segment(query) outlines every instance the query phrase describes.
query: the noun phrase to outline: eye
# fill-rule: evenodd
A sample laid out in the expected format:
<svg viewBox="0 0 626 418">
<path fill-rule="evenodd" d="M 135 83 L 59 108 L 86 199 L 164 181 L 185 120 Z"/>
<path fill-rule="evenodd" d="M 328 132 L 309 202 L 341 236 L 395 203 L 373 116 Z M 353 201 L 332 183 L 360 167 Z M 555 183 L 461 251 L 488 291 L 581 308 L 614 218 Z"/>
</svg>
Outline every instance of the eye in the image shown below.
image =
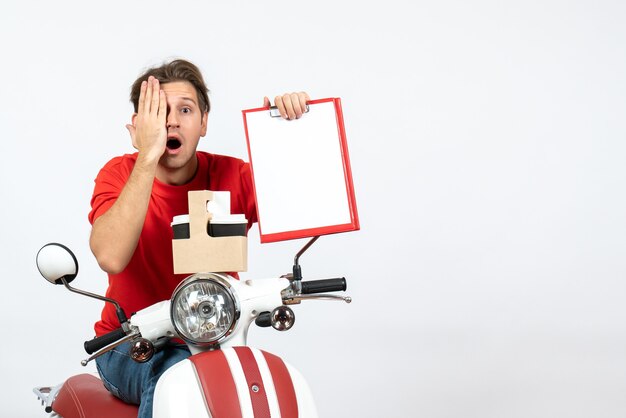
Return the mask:
<svg viewBox="0 0 626 418">
<path fill-rule="evenodd" d="M 187 107 L 185 107 L 181 109 L 181 111 L 183 114 L 187 114 L 191 113 L 191 108 Z"/>
</svg>

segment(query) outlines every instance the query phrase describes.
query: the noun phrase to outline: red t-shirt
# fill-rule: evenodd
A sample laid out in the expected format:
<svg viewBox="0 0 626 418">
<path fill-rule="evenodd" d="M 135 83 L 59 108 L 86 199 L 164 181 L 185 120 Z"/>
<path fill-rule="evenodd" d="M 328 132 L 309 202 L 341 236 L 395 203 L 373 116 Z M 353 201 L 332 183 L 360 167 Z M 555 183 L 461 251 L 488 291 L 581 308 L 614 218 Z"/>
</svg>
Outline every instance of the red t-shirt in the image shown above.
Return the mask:
<svg viewBox="0 0 626 418">
<path fill-rule="evenodd" d="M 155 179 L 144 225 L 135 251 L 129 263 L 122 273 L 109 275 L 109 284 L 106 295 L 119 302 L 127 316 L 160 301 L 169 299 L 174 289 L 187 275 L 173 273 L 172 240 L 173 236 L 171 223 L 174 216 L 189 213 L 187 191 L 196 190 L 230 191 L 231 199 L 231 214 L 245 214 L 250 226 L 257 221 L 256 209 L 249 164 L 235 158 L 207 153 L 199 151 L 197 155 L 199 164 L 195 176 L 189 183 L 179 186 L 167 185 Z M 114 158 L 103 167 L 96 178 L 89 219 L 92 223 L 112 206 L 120 194 L 135 164 L 137 153 Z M 113 304 L 106 303 L 100 321 L 95 324 L 95 331 L 98 336 L 120 327 Z"/>
</svg>

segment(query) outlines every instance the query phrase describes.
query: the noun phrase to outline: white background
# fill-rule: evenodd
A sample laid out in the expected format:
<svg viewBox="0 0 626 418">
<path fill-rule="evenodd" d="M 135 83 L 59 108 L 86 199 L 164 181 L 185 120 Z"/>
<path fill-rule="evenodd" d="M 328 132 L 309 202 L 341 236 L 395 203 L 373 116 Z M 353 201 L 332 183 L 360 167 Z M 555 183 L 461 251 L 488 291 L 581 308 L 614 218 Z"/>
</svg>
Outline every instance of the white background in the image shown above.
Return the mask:
<svg viewBox="0 0 626 418">
<path fill-rule="evenodd" d="M 71 374 L 81 372 L 82 342 L 89 337 L 102 305 L 47 284 L 38 274 L 33 258 L 41 245 L 52 240 L 72 246 L 82 264 L 76 285 L 92 291 L 104 291 L 106 282 L 88 248 L 90 196 L 97 171 L 109 158 L 132 150 L 125 125 L 130 120 L 129 87 L 144 67 L 182 56 L 200 65 L 213 93 L 208 135 L 199 148 L 246 158 L 241 110 L 262 105 L 262 97 L 302 88 L 314 98 L 342 97 L 362 231 L 321 238 L 301 260 L 306 278 L 346 275 L 354 304 L 313 303 L 297 307 L 297 326 L 287 334 L 254 329 L 249 342 L 281 355 L 303 372 L 315 392 L 321 417 L 626 417 L 626 193 L 626 126 L 626 3 L 619 1 L 461 1 L 311 1 L 85 2 L 63 1 L 4 1 L 0 7 L 1 236 L 3 289 L 0 304 L 4 342 L 0 347 L 1 417 L 43 417 L 30 388 L 59 382 Z M 287 273 L 301 241 L 262 245 L 252 234 L 249 278 Z"/>
</svg>

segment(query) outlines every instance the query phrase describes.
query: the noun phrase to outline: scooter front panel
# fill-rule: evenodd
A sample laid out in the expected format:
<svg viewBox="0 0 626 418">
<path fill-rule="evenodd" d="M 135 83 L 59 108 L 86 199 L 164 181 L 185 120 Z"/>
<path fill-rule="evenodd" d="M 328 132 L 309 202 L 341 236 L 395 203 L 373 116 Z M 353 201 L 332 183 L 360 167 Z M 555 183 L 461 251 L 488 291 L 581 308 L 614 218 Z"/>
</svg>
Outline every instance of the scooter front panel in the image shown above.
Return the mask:
<svg viewBox="0 0 626 418">
<path fill-rule="evenodd" d="M 296 394 L 299 413 L 296 415 L 300 418 L 317 418 L 318 416 L 315 402 L 309 386 L 303 375 L 296 369 L 287 363 L 284 363 L 291 377 Z"/>
<path fill-rule="evenodd" d="M 240 402 L 234 377 L 231 368 L 223 350 L 217 350 L 192 356 L 189 359 L 194 368 L 196 374 L 209 411 L 209 415 L 213 417 L 223 417 L 242 418 Z"/>
<path fill-rule="evenodd" d="M 196 354 L 178 363 L 166 371 L 158 382 L 155 393 L 154 418 L 187 417 L 236 418 L 316 418 L 317 414 L 313 398 L 308 385 L 300 373 L 277 356 L 260 350 L 247 347 L 235 347 Z"/>
<path fill-rule="evenodd" d="M 207 408 L 201 386 L 198 381 L 195 368 L 190 360 L 186 359 L 179 362 L 165 371 L 158 381 L 155 390 L 153 402 L 153 418 L 180 418 L 184 417 L 203 418 L 213 418 Z"/>
<path fill-rule="evenodd" d="M 236 387 L 237 393 L 239 397 L 242 417 L 267 418 L 272 416 L 276 416 L 278 409 L 276 408 L 277 402 L 270 402 L 267 396 L 269 391 L 270 397 L 276 399 L 269 386 L 266 390 L 267 383 L 264 382 L 260 374 L 258 365 L 251 350 L 246 347 L 236 347 L 222 350 L 228 362 Z M 270 410 L 270 403 L 274 407 Z"/>
<path fill-rule="evenodd" d="M 209 416 L 220 418 L 224 417 L 231 418 L 237 417 L 246 418 L 277 418 L 316 417 L 315 406 L 308 386 L 300 374 L 282 361 L 278 356 L 248 347 L 235 347 L 203 353 L 190 357 L 189 361 L 194 365 L 207 405 L 210 409 Z"/>
<path fill-rule="evenodd" d="M 276 395 L 273 399 L 277 402 L 282 417 L 298 417 L 298 401 L 293 380 L 286 365 L 280 357 L 264 351 L 254 350 L 255 357 L 263 355 L 263 359 L 258 359 L 258 364 L 264 379 L 272 388 L 269 392 Z"/>
</svg>

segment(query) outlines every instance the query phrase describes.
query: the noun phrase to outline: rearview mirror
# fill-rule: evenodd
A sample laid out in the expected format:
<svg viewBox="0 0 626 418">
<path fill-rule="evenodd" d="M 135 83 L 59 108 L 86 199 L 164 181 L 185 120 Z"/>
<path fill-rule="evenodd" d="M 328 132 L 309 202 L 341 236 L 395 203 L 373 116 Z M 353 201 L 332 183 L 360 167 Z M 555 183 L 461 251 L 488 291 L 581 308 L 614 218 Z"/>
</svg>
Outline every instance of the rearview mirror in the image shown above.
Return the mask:
<svg viewBox="0 0 626 418">
<path fill-rule="evenodd" d="M 39 272 L 45 279 L 54 284 L 63 284 L 63 277 L 68 284 L 77 276 L 78 270 L 78 263 L 76 258 L 70 249 L 59 243 L 50 243 L 43 246 L 37 254 L 36 261 Z"/>
</svg>

